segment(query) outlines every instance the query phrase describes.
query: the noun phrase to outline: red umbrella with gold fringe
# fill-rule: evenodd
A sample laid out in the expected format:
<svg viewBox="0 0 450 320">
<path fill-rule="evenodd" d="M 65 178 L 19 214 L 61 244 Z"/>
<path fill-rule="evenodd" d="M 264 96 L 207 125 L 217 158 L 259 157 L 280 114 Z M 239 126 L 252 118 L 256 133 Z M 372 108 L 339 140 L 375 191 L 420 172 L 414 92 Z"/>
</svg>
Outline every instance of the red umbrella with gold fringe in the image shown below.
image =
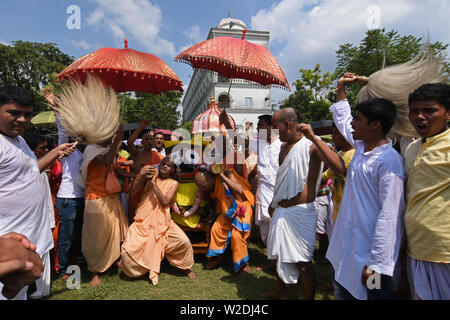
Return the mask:
<svg viewBox="0 0 450 320">
<path fill-rule="evenodd" d="M 280 66 L 269 50 L 262 46 L 245 40 L 246 29 L 245 28 L 241 39 L 230 37 L 219 37 L 207 40 L 194 45 L 176 56 L 175 61 L 189 63 L 193 68 L 204 69 L 214 71 L 228 78 L 238 78 L 252 81 L 264 86 L 271 85 L 276 85 L 290 89 L 289 84 Z"/>
<path fill-rule="evenodd" d="M 57 80 L 74 79 L 78 79 L 84 83 L 87 73 L 94 74 L 102 80 L 105 85 L 111 87 L 117 92 L 138 91 L 142 92 L 159 93 L 169 90 L 176 90 L 183 91 L 182 87 L 183 83 L 172 69 L 162 60 L 154 55 L 138 51 L 128 48 L 128 42 L 125 38 L 125 49 L 119 49 L 106 47 L 84 56 L 75 61 L 65 69 L 57 76 Z"/>
</svg>

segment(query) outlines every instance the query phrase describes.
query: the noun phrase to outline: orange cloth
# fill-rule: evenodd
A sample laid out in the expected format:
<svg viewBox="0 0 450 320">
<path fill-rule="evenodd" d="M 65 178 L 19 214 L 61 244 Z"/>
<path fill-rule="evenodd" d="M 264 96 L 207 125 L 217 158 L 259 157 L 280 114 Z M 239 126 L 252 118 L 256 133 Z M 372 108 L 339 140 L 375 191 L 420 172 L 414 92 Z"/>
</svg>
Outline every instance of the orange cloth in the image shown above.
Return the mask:
<svg viewBox="0 0 450 320">
<path fill-rule="evenodd" d="M 50 252 L 52 269 L 57 272 L 58 270 L 58 261 L 59 263 L 58 256 L 58 242 L 60 230 L 60 217 L 57 210 L 56 206 L 54 207 L 55 213 L 55 228 L 52 229 L 52 235 L 54 243 L 54 247 Z"/>
<path fill-rule="evenodd" d="M 106 194 L 106 188 L 107 166 L 93 160 L 88 164 L 86 187 L 86 197 L 84 214 L 82 232 L 82 252 L 90 271 L 98 273 L 106 271 L 120 256 L 120 245 L 124 240 L 128 227 L 128 223 L 120 201 L 118 193 L 114 194 Z"/>
<path fill-rule="evenodd" d="M 117 159 L 116 166 L 117 167 L 129 173 L 131 171 L 129 166 L 120 165 L 120 163 L 123 163 L 127 161 L 127 159 L 126 158 L 119 155 Z M 121 178 L 122 182 L 122 187 L 121 192 L 128 193 L 129 191 L 129 185 L 130 183 L 129 178 L 125 177 L 126 178 Z"/>
<path fill-rule="evenodd" d="M 216 208 L 218 213 L 225 213 L 228 209 L 231 203 L 231 198 L 225 196 L 225 189 L 222 183 L 222 181 L 219 175 L 216 175 L 216 180 L 214 192 L 210 194 L 211 198 L 217 199 L 217 204 Z M 244 196 L 252 207 L 255 203 L 255 199 L 254 195 L 250 191 L 251 187 L 249 183 L 234 170 L 234 169 L 230 167 L 226 169 L 231 171 L 243 188 Z"/>
<path fill-rule="evenodd" d="M 129 202 L 129 217 L 130 221 L 132 221 L 134 217 L 137 208 L 141 200 L 141 192 L 139 192 L 132 195 L 130 193 Z M 145 165 L 152 165 L 159 164 L 163 158 L 157 151 L 153 150 L 152 151 L 150 158 Z"/>
<path fill-rule="evenodd" d="M 54 242 L 54 248 L 50 252 L 50 257 L 52 268 L 53 270 L 58 271 L 58 241 L 60 229 L 60 218 L 56 204 L 57 193 L 58 193 L 60 187 L 62 176 L 62 165 L 60 160 L 56 159 L 51 168 L 50 174 L 49 181 L 53 204 L 55 217 L 55 226 L 52 230 L 52 234 Z"/>
<path fill-rule="evenodd" d="M 154 150 L 153 149 L 149 160 L 146 164 L 146 165 L 150 165 L 159 164 L 164 157 L 156 151 Z"/>
<path fill-rule="evenodd" d="M 91 272 L 101 273 L 107 270 L 120 256 L 120 246 L 122 241 L 124 241 L 128 226 L 125 214 L 121 205 L 118 194 L 111 194 L 104 197 L 90 200 L 86 200 L 85 207 L 82 231 L 82 253 L 87 262 L 88 268 Z"/>
<path fill-rule="evenodd" d="M 237 174 L 235 170 L 230 168 L 234 175 L 242 186 L 245 200 L 243 201 L 238 201 L 234 199 L 229 191 L 227 191 L 222 183 L 220 176 L 216 176 L 215 191 L 211 193 L 211 197 L 217 199 L 216 209 L 219 215 L 212 227 L 210 244 L 206 256 L 211 257 L 220 255 L 224 253 L 229 243 L 231 243 L 233 266 L 236 273 L 249 261 L 248 250 L 248 240 L 251 230 L 251 226 L 253 222 L 253 211 L 252 207 L 255 202 L 255 198 L 251 192 L 249 183 L 243 178 Z M 241 210 L 245 210 L 245 214 L 241 217 L 236 214 Z"/>
<path fill-rule="evenodd" d="M 89 163 L 87 176 L 85 196 L 86 200 L 90 200 L 107 197 L 108 193 L 106 191 L 107 167 L 104 165 L 94 160 Z"/>
<path fill-rule="evenodd" d="M 234 151 L 233 157 L 233 161 L 231 164 L 227 162 L 227 157 L 224 157 L 223 160 L 224 166 L 226 170 L 229 170 L 234 169 L 234 164 L 242 165 L 242 170 L 243 170 L 241 179 L 242 178 L 246 181 L 248 180 L 248 176 L 249 172 L 246 163 L 244 156 L 241 152 Z"/>
<path fill-rule="evenodd" d="M 183 270 L 191 269 L 194 263 L 193 250 L 192 246 L 187 236 L 175 222 L 171 219 L 170 209 L 171 205 L 163 206 L 158 199 L 152 187 L 149 191 L 144 191 L 142 195 L 142 200 L 137 209 L 133 224 L 129 228 L 125 241 L 122 247 L 121 258 L 121 268 L 129 277 L 140 277 L 149 271 L 149 278 L 155 286 L 158 282 L 158 276 L 160 272 L 160 263 L 165 256 L 172 265 Z M 170 178 L 163 180 L 157 179 L 157 184 L 163 194 L 164 194 L 178 182 Z"/>
</svg>

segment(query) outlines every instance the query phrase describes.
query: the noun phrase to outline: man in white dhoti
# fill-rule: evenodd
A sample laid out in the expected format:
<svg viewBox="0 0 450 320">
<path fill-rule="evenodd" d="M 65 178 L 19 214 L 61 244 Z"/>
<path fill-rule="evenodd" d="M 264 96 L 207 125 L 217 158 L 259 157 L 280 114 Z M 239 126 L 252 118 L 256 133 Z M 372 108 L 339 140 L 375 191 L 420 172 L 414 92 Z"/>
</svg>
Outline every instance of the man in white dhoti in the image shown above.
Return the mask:
<svg viewBox="0 0 450 320">
<path fill-rule="evenodd" d="M 268 259 L 277 260 L 277 270 L 278 276 L 276 289 L 264 297 L 279 299 L 287 299 L 286 284 L 296 284 L 301 271 L 303 283 L 303 300 L 315 299 L 315 278 L 312 261 L 315 244 L 315 235 L 317 220 L 317 213 L 314 203 L 320 183 L 320 174 L 324 165 L 317 156 L 318 149 L 311 149 L 312 143 L 300 132 L 295 129 L 300 119 L 293 108 L 285 108 L 275 113 L 272 118 L 272 127 L 279 130 L 280 140 L 285 142 L 281 147 L 279 159 L 280 166 L 277 174 L 273 198 L 270 211 L 273 215 L 270 223 L 268 239 Z"/>
<path fill-rule="evenodd" d="M 272 115 L 263 115 L 258 117 L 257 129 L 259 134 L 258 147 L 258 159 L 257 168 L 258 184 L 256 194 L 256 201 L 255 210 L 256 214 L 255 219 L 255 223 L 259 228 L 261 239 L 266 246 L 269 229 L 269 225 L 271 218 L 269 214 L 269 207 L 273 197 L 277 171 L 279 167 L 278 160 L 281 146 L 281 142 L 277 136 L 273 134 L 271 123 Z M 267 270 L 275 267 L 274 262 L 270 262 L 262 267 L 258 267 L 257 270 Z"/>
<path fill-rule="evenodd" d="M 51 231 L 47 205 L 47 200 L 43 182 L 40 173 L 61 155 L 69 155 L 72 151 L 69 144 L 64 144 L 57 147 L 38 160 L 21 136 L 30 124 L 33 113 L 34 100 L 32 95 L 27 90 L 17 87 L 0 87 L 0 236 L 12 232 L 22 234 L 36 245 L 36 251 L 43 261 L 45 268 L 42 276 L 36 281 L 37 293 L 41 295 L 49 293 L 50 285 L 50 267 L 49 252 L 53 247 L 53 239 Z M 15 299 L 27 299 L 27 285 L 16 295 Z M 5 299 L 0 293 L 0 299 Z"/>
</svg>

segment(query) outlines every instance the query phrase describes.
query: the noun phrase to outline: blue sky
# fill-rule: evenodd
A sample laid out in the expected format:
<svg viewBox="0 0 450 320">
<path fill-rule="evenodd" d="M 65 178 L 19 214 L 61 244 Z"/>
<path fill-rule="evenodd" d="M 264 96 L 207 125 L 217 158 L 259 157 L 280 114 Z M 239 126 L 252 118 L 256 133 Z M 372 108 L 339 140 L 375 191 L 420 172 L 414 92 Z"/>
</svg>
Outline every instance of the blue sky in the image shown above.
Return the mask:
<svg viewBox="0 0 450 320">
<path fill-rule="evenodd" d="M 127 37 L 130 48 L 155 54 L 167 63 L 187 86 L 193 70 L 190 66 L 174 61 L 174 57 L 185 48 L 206 38 L 210 28 L 215 26 L 231 12 L 232 17 L 244 21 L 249 29 L 270 31 L 270 50 L 279 62 L 290 83 L 299 78 L 298 69 L 303 68 L 313 68 L 316 63 L 321 64 L 323 71 L 334 71 L 336 62 L 335 52 L 339 45 L 347 42 L 359 43 L 369 27 L 378 26 L 399 31 L 401 35 L 412 34 L 419 37 L 426 37 L 428 32 L 431 41 L 450 42 L 450 29 L 448 23 L 450 12 L 450 0 L 431 0 L 427 1 L 411 0 L 285 0 L 274 1 L 264 0 L 183 0 L 20 0 L 10 1 L 2 0 L 0 6 L 2 14 L 0 21 L 0 43 L 9 43 L 16 40 L 56 43 L 62 51 L 77 58 L 103 47 L 123 47 L 123 38 Z M 70 4 L 80 7 L 81 18 L 80 29 L 69 29 L 66 23 L 71 14 L 65 13 Z M 285 97 L 289 92 L 273 88 L 273 99 L 280 100 Z"/>
</svg>

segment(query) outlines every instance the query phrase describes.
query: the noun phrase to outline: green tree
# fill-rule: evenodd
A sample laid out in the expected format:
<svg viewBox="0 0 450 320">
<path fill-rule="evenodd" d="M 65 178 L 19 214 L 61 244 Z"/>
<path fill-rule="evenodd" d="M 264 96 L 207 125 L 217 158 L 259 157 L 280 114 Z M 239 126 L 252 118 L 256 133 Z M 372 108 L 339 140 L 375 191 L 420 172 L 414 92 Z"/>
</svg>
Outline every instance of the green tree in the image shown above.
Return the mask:
<svg viewBox="0 0 450 320">
<path fill-rule="evenodd" d="M 411 35 L 401 36 L 396 30 L 387 31 L 384 29 L 378 29 L 368 30 L 364 38 L 359 45 L 348 43 L 341 45 L 336 52 L 337 56 L 337 67 L 334 74 L 336 80 L 346 72 L 352 72 L 362 76 L 369 76 L 373 73 L 383 68 L 398 64 L 404 63 L 412 59 L 419 51 L 422 46 L 422 38 L 418 38 Z M 361 87 L 359 84 L 353 84 L 350 88 L 347 96 L 353 106 L 357 95 Z M 444 55 L 448 45 L 441 42 L 436 42 L 430 45 L 437 55 Z"/>
<path fill-rule="evenodd" d="M 192 121 L 188 121 L 190 122 L 184 122 L 181 127 L 181 128 L 185 129 L 191 133 L 192 132 L 192 128 L 193 124 Z"/>
<path fill-rule="evenodd" d="M 313 70 L 309 69 L 300 69 L 301 77 L 292 84 L 295 86 L 295 92 L 282 102 L 281 108 L 291 107 L 299 111 L 304 116 L 304 122 L 308 122 L 333 118 L 329 110 L 329 106 L 331 105 L 331 100 L 334 99 L 333 82 L 334 80 L 333 75 L 327 72 L 323 74 L 320 68 L 320 64 L 317 64 Z"/>
<path fill-rule="evenodd" d="M 152 127 L 157 128 L 173 130 L 179 127 L 180 123 L 180 113 L 177 109 L 181 102 L 182 93 L 178 91 L 167 91 L 167 92 L 159 94 L 137 92 L 134 98 L 127 94 L 125 100 L 124 119 L 123 123 L 140 123 L 142 120 L 147 119 L 152 121 Z M 120 101 L 122 101 L 122 97 L 120 97 Z"/>
<path fill-rule="evenodd" d="M 60 50 L 55 43 L 45 43 L 22 41 L 13 41 L 10 46 L 0 44 L 0 86 L 9 85 L 14 85 L 23 87 L 33 92 L 36 99 L 37 110 L 44 110 L 48 109 L 48 105 L 39 93 L 40 89 L 48 85 L 54 81 L 56 75 L 60 73 L 63 69 L 73 62 L 73 58 Z"/>
</svg>

